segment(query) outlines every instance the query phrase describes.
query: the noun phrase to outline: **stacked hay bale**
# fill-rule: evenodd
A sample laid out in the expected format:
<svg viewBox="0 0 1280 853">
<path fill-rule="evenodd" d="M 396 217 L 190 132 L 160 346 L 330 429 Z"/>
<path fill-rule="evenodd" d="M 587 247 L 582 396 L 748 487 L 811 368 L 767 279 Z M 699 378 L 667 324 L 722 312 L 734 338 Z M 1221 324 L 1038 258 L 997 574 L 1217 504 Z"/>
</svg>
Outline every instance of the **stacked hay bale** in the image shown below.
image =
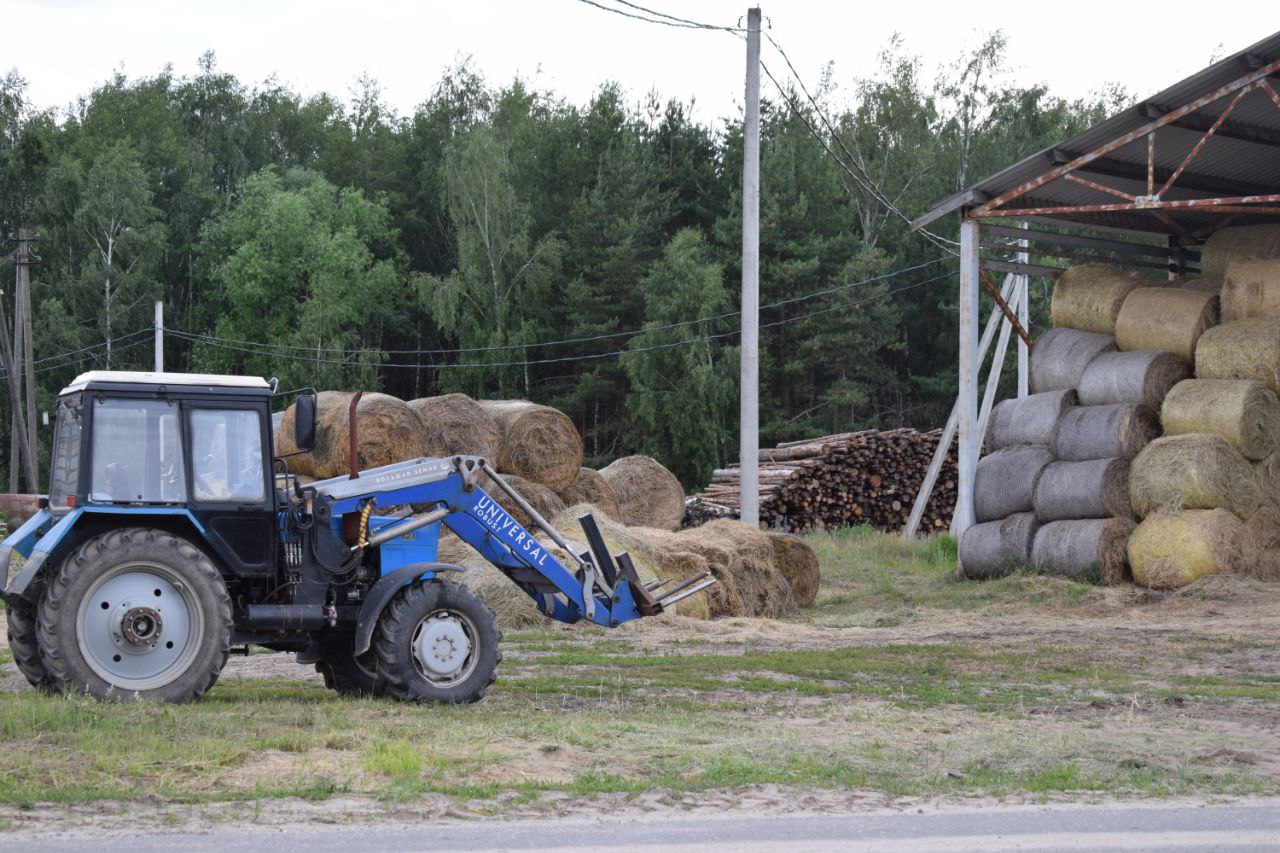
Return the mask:
<svg viewBox="0 0 1280 853">
<path fill-rule="evenodd" d="M 1033 346 L 1030 397 L 1002 402 L 992 411 L 986 445 L 991 454 L 980 460 L 974 481 L 976 524 L 966 531 L 960 543 L 960 565 L 966 578 L 996 577 L 1022 564 L 1074 578 L 1091 577 L 1112 585 L 1128 577 L 1127 543 L 1134 526 L 1129 491 L 1130 462 L 1160 432 L 1156 412 L 1170 388 L 1190 374 L 1189 359 L 1199 335 L 1216 321 L 1216 297 L 1210 294 L 1153 287 L 1154 282 L 1109 266 L 1091 265 L 1067 270 L 1056 283 L 1051 304 L 1052 327 Z"/>
</svg>

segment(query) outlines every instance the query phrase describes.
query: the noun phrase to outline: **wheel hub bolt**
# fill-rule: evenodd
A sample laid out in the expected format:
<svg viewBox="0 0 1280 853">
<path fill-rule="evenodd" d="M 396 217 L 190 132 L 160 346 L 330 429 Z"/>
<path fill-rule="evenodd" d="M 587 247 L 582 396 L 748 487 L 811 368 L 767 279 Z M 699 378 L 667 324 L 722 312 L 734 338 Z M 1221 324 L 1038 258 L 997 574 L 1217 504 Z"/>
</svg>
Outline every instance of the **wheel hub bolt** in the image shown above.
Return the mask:
<svg viewBox="0 0 1280 853">
<path fill-rule="evenodd" d="M 163 630 L 163 620 L 158 611 L 148 607 L 134 607 L 124 614 L 121 625 L 121 629 L 125 640 L 136 646 L 154 646 L 158 643 Z"/>
</svg>

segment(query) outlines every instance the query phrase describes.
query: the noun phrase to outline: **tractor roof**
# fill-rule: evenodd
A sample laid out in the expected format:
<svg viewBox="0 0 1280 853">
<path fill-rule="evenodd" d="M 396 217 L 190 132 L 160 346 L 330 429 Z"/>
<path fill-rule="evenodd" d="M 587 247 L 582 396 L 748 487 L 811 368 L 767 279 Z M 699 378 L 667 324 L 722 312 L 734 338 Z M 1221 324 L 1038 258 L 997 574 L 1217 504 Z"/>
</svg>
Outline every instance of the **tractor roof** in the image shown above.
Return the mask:
<svg viewBox="0 0 1280 853">
<path fill-rule="evenodd" d="M 164 387 L 181 386 L 186 390 L 220 391 L 224 393 L 229 389 L 258 395 L 271 392 L 271 386 L 264 378 L 223 375 L 133 371 L 88 371 L 77 376 L 61 393 L 66 393 L 89 389 L 107 389 L 122 390 L 122 386 L 143 386 Z"/>
</svg>

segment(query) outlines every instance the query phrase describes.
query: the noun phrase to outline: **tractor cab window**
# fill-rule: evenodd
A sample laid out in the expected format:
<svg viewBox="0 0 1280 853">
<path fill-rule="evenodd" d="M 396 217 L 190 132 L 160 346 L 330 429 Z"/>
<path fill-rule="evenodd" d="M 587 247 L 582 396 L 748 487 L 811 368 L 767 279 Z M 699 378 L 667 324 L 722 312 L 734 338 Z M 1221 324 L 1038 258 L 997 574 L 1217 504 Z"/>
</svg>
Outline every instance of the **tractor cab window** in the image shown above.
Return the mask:
<svg viewBox="0 0 1280 853">
<path fill-rule="evenodd" d="M 265 481 L 262 447 L 262 429 L 260 413 L 250 410 L 226 410 L 196 409 L 191 412 L 190 423 L 193 466 L 193 493 L 199 501 L 221 501 L 257 502 L 265 499 Z"/>
<path fill-rule="evenodd" d="M 177 405 L 167 401 L 99 398 L 94 401 L 93 421 L 91 501 L 105 502 L 178 503 L 185 499 L 181 440 Z"/>
<path fill-rule="evenodd" d="M 82 425 L 81 420 L 82 405 L 78 397 L 59 401 L 56 419 L 52 469 L 50 473 L 50 502 L 53 506 L 66 507 L 70 496 L 77 494 L 79 482 Z"/>
</svg>

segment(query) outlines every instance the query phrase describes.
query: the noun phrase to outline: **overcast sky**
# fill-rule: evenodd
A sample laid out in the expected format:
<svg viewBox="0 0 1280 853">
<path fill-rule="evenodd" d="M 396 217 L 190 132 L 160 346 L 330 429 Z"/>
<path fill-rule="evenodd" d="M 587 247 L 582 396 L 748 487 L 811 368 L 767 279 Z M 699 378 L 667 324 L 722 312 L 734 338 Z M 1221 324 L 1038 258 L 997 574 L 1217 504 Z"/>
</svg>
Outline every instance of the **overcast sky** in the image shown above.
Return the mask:
<svg viewBox="0 0 1280 853">
<path fill-rule="evenodd" d="M 216 51 L 219 67 L 252 84 L 274 75 L 304 95 L 327 91 L 347 101 L 357 78 L 364 72 L 380 81 L 386 101 L 403 115 L 427 96 L 443 68 L 467 56 L 492 83 L 503 83 L 518 75 L 581 102 L 605 79 L 617 79 L 637 99 L 652 88 L 665 98 L 697 99 L 697 116 L 705 121 L 736 114 L 742 99 L 744 50 L 741 42 L 727 34 L 656 26 L 607 13 L 578 0 L 364 0 L 342 3 L 325 0 L 0 0 L 6 38 L 0 57 L 0 71 L 15 67 L 29 82 L 29 95 L 38 106 L 65 106 L 119 69 L 131 77 L 152 75 L 169 62 L 179 75 L 192 74 L 203 51 Z M 811 88 L 826 61 L 835 61 L 835 81 L 847 89 L 856 77 L 873 73 L 879 52 L 897 31 L 910 51 L 920 56 L 929 75 L 996 28 L 1008 34 L 1010 62 L 1023 82 L 1046 82 L 1057 95 L 1082 97 L 1116 81 L 1141 98 L 1269 35 L 1266 15 L 1242 14 L 1255 4 L 1228 4 L 1237 14 L 1208 15 L 1204 3 L 1097 1 L 1071 3 L 841 2 L 790 0 L 761 7 L 771 29 Z M 747 7 L 743 0 L 635 0 L 642 6 L 711 23 L 735 25 Z M 765 60 L 778 75 L 781 64 L 766 44 Z"/>
</svg>

